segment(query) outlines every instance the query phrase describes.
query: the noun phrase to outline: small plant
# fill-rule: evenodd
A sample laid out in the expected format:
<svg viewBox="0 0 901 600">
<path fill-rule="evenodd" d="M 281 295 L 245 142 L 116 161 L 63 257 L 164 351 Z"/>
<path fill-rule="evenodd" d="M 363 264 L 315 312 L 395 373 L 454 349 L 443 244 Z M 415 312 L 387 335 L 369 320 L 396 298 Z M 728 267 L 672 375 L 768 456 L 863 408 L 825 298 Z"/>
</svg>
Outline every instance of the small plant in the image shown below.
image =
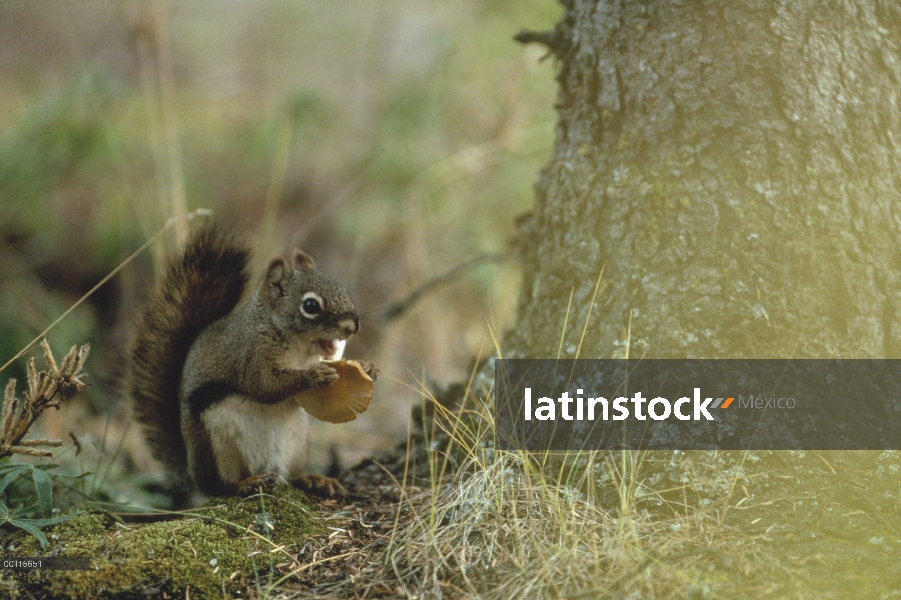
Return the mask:
<svg viewBox="0 0 901 600">
<path fill-rule="evenodd" d="M 47 538 L 39 528 L 57 524 L 67 520 L 81 513 L 73 513 L 56 518 L 42 519 L 27 518 L 22 515 L 28 514 L 29 510 L 25 509 L 10 512 L 10 510 L 4 502 L 0 499 L 0 525 L 8 524 L 26 531 L 35 537 L 41 545 L 42 549 L 46 549 L 48 545 Z"/>
<path fill-rule="evenodd" d="M 0 459 L 15 454 L 43 457 L 52 457 L 52 452 L 34 448 L 38 446 L 60 447 L 63 443 L 59 440 L 43 439 L 23 440 L 29 429 L 45 409 L 52 407 L 58 409 L 61 402 L 73 396 L 87 386 L 79 377 L 90 348 L 89 343 L 79 347 L 73 346 L 63 360 L 62 365 L 58 367 L 45 338 L 41 343 L 49 371 L 36 372 L 33 358 L 27 362 L 28 389 L 25 393 L 23 403 L 15 397 L 16 379 L 10 379 L 5 389 L 2 419 L 2 436 L 0 436 Z"/>
<path fill-rule="evenodd" d="M 63 443 L 59 440 L 42 438 L 27 440 L 23 439 L 37 419 L 45 410 L 51 407 L 58 409 L 62 401 L 70 398 L 85 388 L 86 384 L 79 378 L 90 348 L 89 344 L 71 348 L 59 367 L 45 338 L 41 344 L 49 370 L 40 372 L 36 370 L 33 357 L 27 362 L 28 388 L 24 394 L 24 400 L 16 399 L 16 379 L 10 379 L 5 389 L 0 436 L 0 459 L 6 459 L 14 454 L 41 457 L 53 457 L 51 452 L 37 447 L 59 447 Z M 37 506 L 10 511 L 6 503 L 0 500 L 0 525 L 8 524 L 26 531 L 37 538 L 43 548 L 47 548 L 47 539 L 39 528 L 59 523 L 75 515 L 52 518 L 52 478 L 46 468 L 8 463 L 0 465 L 0 495 L 16 480 L 30 471 L 39 502 Z M 26 518 L 37 509 L 41 509 L 47 519 Z"/>
</svg>

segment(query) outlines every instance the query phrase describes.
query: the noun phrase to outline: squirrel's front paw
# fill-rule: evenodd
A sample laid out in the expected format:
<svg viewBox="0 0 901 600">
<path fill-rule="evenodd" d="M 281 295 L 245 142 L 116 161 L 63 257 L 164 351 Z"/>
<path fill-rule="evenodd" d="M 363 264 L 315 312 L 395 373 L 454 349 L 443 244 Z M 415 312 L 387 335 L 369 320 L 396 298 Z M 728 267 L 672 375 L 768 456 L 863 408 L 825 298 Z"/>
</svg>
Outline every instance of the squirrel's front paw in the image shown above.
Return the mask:
<svg viewBox="0 0 901 600">
<path fill-rule="evenodd" d="M 363 370 L 373 381 L 377 380 L 380 374 L 380 370 L 375 366 L 373 362 L 367 361 L 358 361 Z"/>
<path fill-rule="evenodd" d="M 309 370 L 309 377 L 310 387 L 318 387 L 333 384 L 339 379 L 339 374 L 334 368 L 324 363 L 318 363 Z"/>
</svg>

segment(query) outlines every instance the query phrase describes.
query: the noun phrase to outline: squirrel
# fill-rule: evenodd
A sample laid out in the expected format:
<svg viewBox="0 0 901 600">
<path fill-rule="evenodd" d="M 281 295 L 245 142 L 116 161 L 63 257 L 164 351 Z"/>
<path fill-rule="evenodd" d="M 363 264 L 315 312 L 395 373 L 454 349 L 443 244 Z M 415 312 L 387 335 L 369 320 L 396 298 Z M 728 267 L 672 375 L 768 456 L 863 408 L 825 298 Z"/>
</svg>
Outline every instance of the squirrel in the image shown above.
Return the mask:
<svg viewBox="0 0 901 600">
<path fill-rule="evenodd" d="M 291 397 L 300 391 L 337 382 L 338 372 L 323 361 L 341 359 L 347 339 L 359 330 L 359 319 L 348 292 L 316 269 L 313 259 L 296 249 L 291 262 L 282 257 L 271 259 L 261 286 L 245 304 L 236 310 L 249 280 L 250 249 L 222 226 L 214 223 L 195 228 L 180 254 L 174 257 L 154 290 L 138 327 L 131 353 L 129 390 L 154 455 L 173 472 L 181 486 L 210 496 L 248 493 L 259 487 L 289 484 L 329 497 L 345 492 L 336 479 L 306 474 L 308 414 Z M 371 363 L 360 363 L 373 380 L 379 372 Z"/>
</svg>

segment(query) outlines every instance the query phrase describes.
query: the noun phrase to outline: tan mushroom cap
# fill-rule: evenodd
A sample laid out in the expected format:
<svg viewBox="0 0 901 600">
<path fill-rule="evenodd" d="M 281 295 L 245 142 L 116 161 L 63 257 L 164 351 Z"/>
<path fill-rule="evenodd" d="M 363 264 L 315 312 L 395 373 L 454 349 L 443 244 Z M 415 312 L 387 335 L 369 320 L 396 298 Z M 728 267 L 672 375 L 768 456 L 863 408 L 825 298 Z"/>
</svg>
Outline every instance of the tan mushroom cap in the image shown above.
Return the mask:
<svg viewBox="0 0 901 600">
<path fill-rule="evenodd" d="M 364 371 L 358 362 L 340 360 L 325 362 L 338 371 L 339 379 L 333 384 L 314 388 L 301 392 L 294 396 L 295 401 L 314 417 L 320 420 L 333 423 L 342 423 L 356 419 L 357 415 L 367 410 L 373 396 L 374 382 Z"/>
</svg>

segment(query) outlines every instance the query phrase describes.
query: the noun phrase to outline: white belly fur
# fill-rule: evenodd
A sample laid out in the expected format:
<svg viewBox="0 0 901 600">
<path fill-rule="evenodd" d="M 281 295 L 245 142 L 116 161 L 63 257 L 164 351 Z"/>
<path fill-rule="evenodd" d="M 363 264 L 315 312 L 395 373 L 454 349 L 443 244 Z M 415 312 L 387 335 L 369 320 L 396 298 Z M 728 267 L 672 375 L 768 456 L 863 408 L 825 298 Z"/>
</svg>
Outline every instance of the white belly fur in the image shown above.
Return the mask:
<svg viewBox="0 0 901 600">
<path fill-rule="evenodd" d="M 272 473 L 285 483 L 303 476 L 307 464 L 308 448 L 308 414 L 291 399 L 274 404 L 264 404 L 239 395 L 230 395 L 202 412 L 201 420 L 209 436 L 220 477 L 225 483 L 237 483 L 249 476 Z"/>
<path fill-rule="evenodd" d="M 264 404 L 235 393 L 203 410 L 201 421 L 209 436 L 220 477 L 225 483 L 237 483 L 252 475 L 275 474 L 283 484 L 304 476 L 308 460 L 308 413 L 290 398 L 275 404 Z M 294 349 L 285 357 L 289 368 L 306 369 L 322 360 L 308 344 Z M 336 360 L 342 357 L 346 340 L 336 341 L 336 351 L 328 360 Z"/>
</svg>

